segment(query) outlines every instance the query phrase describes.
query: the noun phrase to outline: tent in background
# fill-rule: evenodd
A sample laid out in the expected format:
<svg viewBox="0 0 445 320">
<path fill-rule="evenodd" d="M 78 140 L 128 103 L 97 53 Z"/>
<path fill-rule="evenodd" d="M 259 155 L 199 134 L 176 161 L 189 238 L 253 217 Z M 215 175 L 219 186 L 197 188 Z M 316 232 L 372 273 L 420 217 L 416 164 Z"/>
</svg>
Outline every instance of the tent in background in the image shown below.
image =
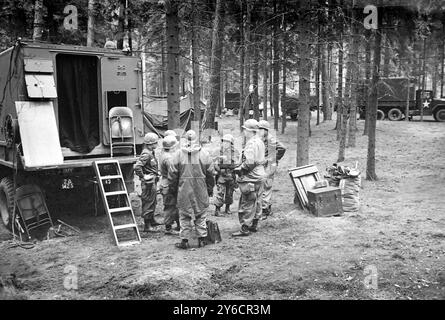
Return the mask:
<svg viewBox="0 0 445 320">
<path fill-rule="evenodd" d="M 168 116 L 167 97 L 144 97 L 144 122 L 145 132 L 154 132 L 160 136 L 163 136 L 164 132 L 168 129 Z M 193 95 L 192 93 L 188 91 L 185 96 L 180 98 L 180 128 L 186 131 L 191 129 L 191 122 L 193 119 L 194 111 L 192 103 Z M 201 119 L 204 119 L 204 115 L 206 110 L 206 105 L 200 100 L 201 114 Z"/>
</svg>

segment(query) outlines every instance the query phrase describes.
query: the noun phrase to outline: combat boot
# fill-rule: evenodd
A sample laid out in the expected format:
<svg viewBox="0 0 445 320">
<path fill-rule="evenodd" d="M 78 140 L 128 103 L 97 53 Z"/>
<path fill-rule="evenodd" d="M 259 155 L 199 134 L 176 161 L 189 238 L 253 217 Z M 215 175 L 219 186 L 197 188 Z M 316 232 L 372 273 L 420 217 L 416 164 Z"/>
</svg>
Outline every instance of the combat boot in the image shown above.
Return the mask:
<svg viewBox="0 0 445 320">
<path fill-rule="evenodd" d="M 264 208 L 263 207 L 262 212 L 261 220 L 266 220 L 270 214 L 269 208 Z"/>
<path fill-rule="evenodd" d="M 232 237 L 240 237 L 249 236 L 250 234 L 249 227 L 246 225 L 242 225 L 240 230 L 239 231 L 232 234 Z"/>
<path fill-rule="evenodd" d="M 176 228 L 175 226 L 174 230 L 179 232 L 180 230 L 180 224 L 179 220 L 180 219 L 176 220 Z"/>
<path fill-rule="evenodd" d="M 144 227 L 143 231 L 144 233 L 147 232 L 156 232 L 156 229 L 151 225 L 149 220 L 144 220 Z"/>
<path fill-rule="evenodd" d="M 207 241 L 206 237 L 199 237 L 198 240 L 198 247 L 204 247 L 208 244 Z"/>
<path fill-rule="evenodd" d="M 217 216 L 221 216 L 221 212 L 220 207 L 216 206 L 215 207 L 215 211 L 214 215 Z"/>
<path fill-rule="evenodd" d="M 190 246 L 187 239 L 181 239 L 183 240 L 179 243 L 176 243 L 175 246 L 176 247 L 180 249 L 189 249 L 190 247 Z"/>
<path fill-rule="evenodd" d="M 229 215 L 233 214 L 232 213 L 230 209 L 230 205 L 226 205 L 225 208 L 225 214 Z"/>
<path fill-rule="evenodd" d="M 165 227 L 165 231 L 164 234 L 167 235 L 179 235 L 179 232 L 173 229 L 171 225 Z"/>
<path fill-rule="evenodd" d="M 257 219 L 253 219 L 252 224 L 252 226 L 251 226 L 247 229 L 251 232 L 257 232 L 257 229 L 259 220 Z"/>
</svg>

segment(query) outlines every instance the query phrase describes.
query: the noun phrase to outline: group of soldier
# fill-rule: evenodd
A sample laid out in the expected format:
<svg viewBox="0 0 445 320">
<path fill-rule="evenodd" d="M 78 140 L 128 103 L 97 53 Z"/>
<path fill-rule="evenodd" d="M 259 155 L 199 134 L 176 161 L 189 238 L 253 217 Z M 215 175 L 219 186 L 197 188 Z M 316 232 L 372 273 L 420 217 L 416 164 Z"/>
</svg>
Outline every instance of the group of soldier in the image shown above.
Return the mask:
<svg viewBox="0 0 445 320">
<path fill-rule="evenodd" d="M 272 214 L 271 207 L 272 185 L 278 162 L 284 155 L 286 148 L 271 135 L 269 122 L 263 120 L 247 119 L 242 127 L 245 140 L 240 156 L 235 147 L 234 138 L 230 133 L 223 135 L 218 157 L 213 158 L 200 143 L 196 132 L 190 130 L 180 139 L 173 130 L 166 131 L 162 143 L 162 150 L 158 158 L 155 153 L 159 141 L 157 133 L 147 133 L 144 139 L 144 148 L 134 167 L 135 173 L 141 181 L 142 216 L 144 220 L 144 232 L 154 232 L 159 224 L 155 219 L 155 210 L 157 202 L 158 181 L 163 198 L 165 234 L 180 235 L 181 241 L 175 244 L 180 249 L 190 248 L 189 240 L 192 236 L 193 226 L 198 235 L 198 247 L 206 246 L 207 228 L 207 214 L 216 181 L 215 216 L 229 215 L 235 189 L 239 188 L 241 194 L 239 202 L 238 215 L 241 229 L 231 235 L 235 237 L 248 236 L 257 230 L 259 221 L 266 218 Z M 224 213 L 220 210 L 225 205 Z"/>
</svg>

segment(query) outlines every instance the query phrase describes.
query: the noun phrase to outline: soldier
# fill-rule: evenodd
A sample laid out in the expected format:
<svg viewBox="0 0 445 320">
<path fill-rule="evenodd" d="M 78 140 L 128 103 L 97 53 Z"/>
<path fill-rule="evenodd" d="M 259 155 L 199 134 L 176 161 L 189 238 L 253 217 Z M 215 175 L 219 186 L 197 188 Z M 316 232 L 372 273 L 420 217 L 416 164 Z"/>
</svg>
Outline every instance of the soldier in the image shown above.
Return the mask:
<svg viewBox="0 0 445 320">
<path fill-rule="evenodd" d="M 167 130 L 164 134 L 164 137 L 170 136 L 174 136 L 178 141 L 177 136 L 177 135 L 175 131 L 171 130 Z"/>
<path fill-rule="evenodd" d="M 272 214 L 271 209 L 271 204 L 272 188 L 275 172 L 276 172 L 279 160 L 281 160 L 285 153 L 286 149 L 284 145 L 280 142 L 269 132 L 270 128 L 269 123 L 265 120 L 261 120 L 259 123 L 259 134 L 262 139 L 265 146 L 265 168 L 266 176 L 264 182 L 264 188 L 262 196 L 262 220 L 266 220 L 268 216 Z"/>
<path fill-rule="evenodd" d="M 215 169 L 217 173 L 216 178 L 217 192 L 215 202 L 215 216 L 219 216 L 221 213 L 221 208 L 225 203 L 225 214 L 231 214 L 230 206 L 233 202 L 233 194 L 236 187 L 236 176 L 234 172 L 239 156 L 237 151 L 234 146 L 234 137 L 229 134 L 223 135 L 220 152 L 220 156 L 216 159 Z"/>
<path fill-rule="evenodd" d="M 168 181 L 171 194 L 177 195 L 177 206 L 179 210 L 180 224 L 181 228 L 180 232 L 181 242 L 174 245 L 178 248 L 183 249 L 189 248 L 188 241 L 190 237 L 192 229 L 192 220 L 194 220 L 194 224 L 199 237 L 198 240 L 199 247 L 207 245 L 205 239 L 207 235 L 206 216 L 206 211 L 209 206 L 209 199 L 213 194 L 214 181 L 212 161 L 208 153 L 200 147 L 197 141 L 197 136 L 195 132 L 191 130 L 186 133 L 187 144 L 176 152 L 171 161 L 171 165 L 168 174 Z"/>
<path fill-rule="evenodd" d="M 170 166 L 171 158 L 173 157 L 177 143 L 176 137 L 172 135 L 166 135 L 162 142 L 163 148 L 163 152 L 161 153 L 159 162 L 160 164 L 161 181 L 160 186 L 163 199 L 164 209 L 164 216 L 165 234 L 172 235 L 177 235 L 180 227 L 179 218 L 179 214 L 178 210 L 176 206 L 176 200 L 175 195 L 170 193 L 169 189 L 168 178 L 168 173 Z M 177 226 L 175 230 L 172 229 L 173 222 L 176 222 L 176 226 Z"/>
<path fill-rule="evenodd" d="M 147 133 L 144 138 L 144 148 L 139 158 L 134 166 L 134 171 L 141 181 L 142 195 L 141 193 L 142 207 L 142 216 L 144 220 L 144 228 L 143 232 L 152 232 L 156 231 L 153 227 L 161 225 L 155 221 L 154 216 L 157 200 L 156 202 L 158 173 L 158 162 L 154 152 L 158 143 L 158 136 L 154 133 Z"/>
<path fill-rule="evenodd" d="M 264 167 L 264 160 L 265 149 L 264 144 L 257 134 L 259 129 L 258 122 L 254 119 L 248 119 L 243 126 L 243 133 L 247 141 L 241 156 L 241 165 L 235 168 L 235 172 L 239 176 L 237 180 L 241 193 L 241 197 L 239 201 L 239 219 L 241 226 L 240 231 L 232 234 L 233 237 L 244 236 L 248 236 L 252 232 L 257 232 L 258 221 L 261 217 L 261 198 L 263 187 L 263 182 L 265 174 Z"/>
</svg>

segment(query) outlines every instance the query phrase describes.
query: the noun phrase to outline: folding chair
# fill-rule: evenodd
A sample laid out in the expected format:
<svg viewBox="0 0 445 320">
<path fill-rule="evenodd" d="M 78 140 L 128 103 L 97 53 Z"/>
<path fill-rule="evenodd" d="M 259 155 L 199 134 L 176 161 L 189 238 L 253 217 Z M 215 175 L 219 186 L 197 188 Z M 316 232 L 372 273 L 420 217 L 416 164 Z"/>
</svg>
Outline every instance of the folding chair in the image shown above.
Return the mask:
<svg viewBox="0 0 445 320">
<path fill-rule="evenodd" d="M 30 239 L 30 231 L 34 229 L 38 228 L 44 225 L 48 225 L 53 226 L 53 225 L 45 200 L 44 196 L 40 188 L 36 185 L 27 185 L 20 187 L 16 190 L 15 203 L 17 207 L 24 229 L 29 239 Z"/>
<path fill-rule="evenodd" d="M 131 109 L 127 107 L 113 107 L 109 112 L 109 121 L 110 139 L 110 143 L 111 157 L 113 157 L 114 149 L 123 149 L 132 148 L 134 156 L 136 156 L 135 130 L 134 126 L 133 117 L 133 113 Z"/>
</svg>

